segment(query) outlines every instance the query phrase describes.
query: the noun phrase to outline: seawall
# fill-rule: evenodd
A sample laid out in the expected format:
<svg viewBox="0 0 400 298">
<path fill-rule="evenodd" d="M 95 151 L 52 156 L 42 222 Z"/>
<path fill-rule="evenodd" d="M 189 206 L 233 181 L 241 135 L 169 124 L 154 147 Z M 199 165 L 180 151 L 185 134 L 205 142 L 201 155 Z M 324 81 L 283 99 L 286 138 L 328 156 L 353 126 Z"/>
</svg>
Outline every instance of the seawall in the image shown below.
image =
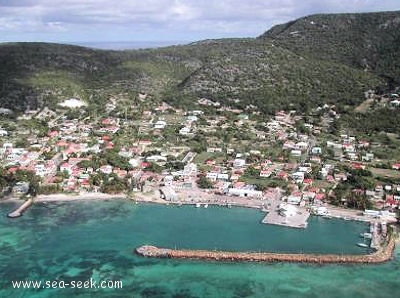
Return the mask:
<svg viewBox="0 0 400 298">
<path fill-rule="evenodd" d="M 143 246 L 139 247 L 135 250 L 137 254 L 146 257 L 164 258 L 185 259 L 193 259 L 219 261 L 248 262 L 279 262 L 302 263 L 327 264 L 373 264 L 386 262 L 392 258 L 395 245 L 395 240 L 393 236 L 389 236 L 388 242 L 377 251 L 373 253 L 365 255 L 344 255 L 322 254 L 293 254 L 273 253 L 251 252 L 207 251 L 209 250 L 181 250 L 164 248 L 160 248 L 153 246 Z"/>
</svg>

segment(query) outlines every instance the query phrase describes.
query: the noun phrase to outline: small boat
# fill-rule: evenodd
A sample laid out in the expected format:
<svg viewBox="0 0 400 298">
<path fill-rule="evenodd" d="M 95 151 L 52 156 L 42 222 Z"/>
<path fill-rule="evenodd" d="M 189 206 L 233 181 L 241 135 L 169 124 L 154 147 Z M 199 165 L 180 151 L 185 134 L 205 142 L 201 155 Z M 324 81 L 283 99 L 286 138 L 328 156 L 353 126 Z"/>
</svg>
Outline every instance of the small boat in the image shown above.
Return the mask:
<svg viewBox="0 0 400 298">
<path fill-rule="evenodd" d="M 360 237 L 362 237 L 366 239 L 372 239 L 372 234 L 370 233 L 364 232 L 366 233 L 362 233 L 361 232 Z"/>
<path fill-rule="evenodd" d="M 204 208 L 208 208 L 208 204 L 206 204 L 205 203 Z"/>
<path fill-rule="evenodd" d="M 231 204 L 227 204 L 227 207 L 230 208 L 233 206 Z"/>
<path fill-rule="evenodd" d="M 201 207 L 201 204 L 200 203 L 196 203 L 195 207 L 197 208 Z"/>
<path fill-rule="evenodd" d="M 370 246 L 364 243 L 357 243 L 357 246 L 367 248 Z"/>
</svg>

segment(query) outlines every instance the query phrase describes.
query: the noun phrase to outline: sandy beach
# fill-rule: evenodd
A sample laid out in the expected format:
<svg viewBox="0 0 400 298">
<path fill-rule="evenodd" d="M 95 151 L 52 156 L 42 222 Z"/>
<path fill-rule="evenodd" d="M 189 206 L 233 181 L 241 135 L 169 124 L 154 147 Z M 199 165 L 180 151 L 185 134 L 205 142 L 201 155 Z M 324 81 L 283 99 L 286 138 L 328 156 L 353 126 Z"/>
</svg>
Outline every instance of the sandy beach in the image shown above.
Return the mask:
<svg viewBox="0 0 400 298">
<path fill-rule="evenodd" d="M 35 202 L 63 202 L 68 201 L 89 200 L 104 200 L 117 199 L 126 198 L 126 194 L 116 194 L 94 193 L 82 193 L 80 194 L 59 194 L 43 195 L 39 195 L 35 198 Z"/>
</svg>

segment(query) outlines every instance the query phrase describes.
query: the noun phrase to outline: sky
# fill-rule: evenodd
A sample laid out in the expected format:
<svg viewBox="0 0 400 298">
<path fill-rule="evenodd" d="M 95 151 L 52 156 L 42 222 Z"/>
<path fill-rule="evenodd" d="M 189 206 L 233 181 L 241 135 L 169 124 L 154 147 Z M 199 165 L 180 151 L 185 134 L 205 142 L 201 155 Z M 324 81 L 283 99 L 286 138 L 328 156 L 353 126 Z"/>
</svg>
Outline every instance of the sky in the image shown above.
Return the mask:
<svg viewBox="0 0 400 298">
<path fill-rule="evenodd" d="M 242 37 L 256 37 L 274 25 L 286 22 L 296 18 L 316 13 L 334 13 L 400 10 L 400 0 L 236 0 L 115 0 L 0 0 L 0 42 L 25 41 L 40 41 L 66 43 L 114 42 L 127 41 L 187 42 L 213 38 Z"/>
</svg>

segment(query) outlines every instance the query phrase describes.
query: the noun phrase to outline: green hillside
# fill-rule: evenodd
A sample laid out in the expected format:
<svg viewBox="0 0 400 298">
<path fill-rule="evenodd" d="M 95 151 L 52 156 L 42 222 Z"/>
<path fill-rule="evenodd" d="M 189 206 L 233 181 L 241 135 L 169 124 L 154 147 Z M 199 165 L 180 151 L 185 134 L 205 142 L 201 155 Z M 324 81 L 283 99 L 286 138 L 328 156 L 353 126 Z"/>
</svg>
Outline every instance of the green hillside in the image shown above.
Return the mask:
<svg viewBox="0 0 400 298">
<path fill-rule="evenodd" d="M 250 40 L 248 41 L 222 41 L 223 45 L 229 43 L 225 50 L 214 51 L 196 72 L 191 75 L 181 86 L 184 93 L 189 94 L 194 94 L 198 97 L 205 97 L 215 99 L 225 103 L 235 99 L 241 100 L 235 105 L 243 108 L 250 104 L 255 104 L 263 111 L 267 113 L 273 112 L 277 109 L 285 109 L 292 108 L 302 110 L 325 103 L 355 104 L 362 100 L 362 94 L 367 89 L 380 84 L 382 80 L 375 75 L 338 63 L 306 58 L 284 48 L 275 46 L 269 41 Z"/>
<path fill-rule="evenodd" d="M 150 93 L 154 99 L 167 101 L 176 105 L 185 106 L 192 105 L 201 97 L 217 100 L 226 105 L 243 108 L 251 104 L 268 115 L 279 109 L 296 109 L 304 111 L 327 102 L 343 107 L 353 107 L 364 101 L 364 92 L 370 89 L 394 87 L 400 85 L 400 57 L 399 53 L 400 39 L 400 12 L 382 13 L 323 15 L 309 16 L 271 29 L 257 39 L 234 39 L 206 40 L 183 46 L 174 46 L 156 49 L 124 51 L 106 51 L 66 45 L 39 43 L 9 43 L 0 45 L 0 107 L 9 108 L 20 113 L 28 107 L 32 109 L 45 106 L 55 107 L 57 103 L 70 97 L 79 97 L 101 111 L 109 97 L 122 94 L 129 99 L 134 99 L 138 92 Z"/>
<path fill-rule="evenodd" d="M 387 79 L 392 83 L 399 84 L 400 80 L 400 31 L 400 12 L 381 12 L 379 13 L 312 15 L 281 25 L 276 26 L 260 36 L 260 40 L 272 41 L 277 45 L 313 59 L 332 61 L 345 64 L 352 67 L 375 73 Z"/>
</svg>

